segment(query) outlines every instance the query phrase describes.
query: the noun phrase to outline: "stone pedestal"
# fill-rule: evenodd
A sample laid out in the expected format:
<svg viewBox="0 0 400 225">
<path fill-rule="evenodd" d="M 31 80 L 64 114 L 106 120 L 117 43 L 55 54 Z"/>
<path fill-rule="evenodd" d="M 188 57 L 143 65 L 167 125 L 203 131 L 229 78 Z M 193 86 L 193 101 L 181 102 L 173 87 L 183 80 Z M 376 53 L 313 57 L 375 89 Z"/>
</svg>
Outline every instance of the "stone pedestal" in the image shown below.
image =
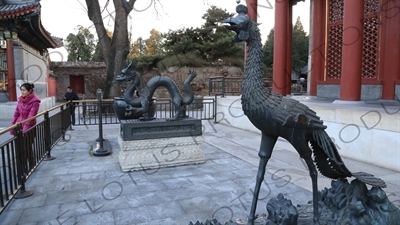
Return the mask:
<svg viewBox="0 0 400 225">
<path fill-rule="evenodd" d="M 203 141 L 201 120 L 190 118 L 176 121 L 168 121 L 164 119 L 158 119 L 150 121 L 132 120 L 121 120 L 121 130 L 118 141 L 120 147 L 119 160 L 122 171 L 129 171 L 151 169 L 156 169 L 166 167 L 201 163 L 205 163 L 204 154 L 201 148 Z"/>
</svg>

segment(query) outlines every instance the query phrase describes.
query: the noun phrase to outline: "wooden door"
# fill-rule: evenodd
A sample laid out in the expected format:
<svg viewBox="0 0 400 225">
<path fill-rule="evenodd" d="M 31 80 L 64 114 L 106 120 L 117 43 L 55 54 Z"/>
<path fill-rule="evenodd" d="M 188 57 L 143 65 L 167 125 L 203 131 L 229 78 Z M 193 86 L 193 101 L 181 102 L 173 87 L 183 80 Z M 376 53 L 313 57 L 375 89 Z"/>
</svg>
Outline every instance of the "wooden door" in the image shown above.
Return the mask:
<svg viewBox="0 0 400 225">
<path fill-rule="evenodd" d="M 85 94 L 84 80 L 84 76 L 82 75 L 77 75 L 79 76 L 74 75 L 70 75 L 70 86 L 73 90 L 75 92 L 78 94 Z"/>
</svg>

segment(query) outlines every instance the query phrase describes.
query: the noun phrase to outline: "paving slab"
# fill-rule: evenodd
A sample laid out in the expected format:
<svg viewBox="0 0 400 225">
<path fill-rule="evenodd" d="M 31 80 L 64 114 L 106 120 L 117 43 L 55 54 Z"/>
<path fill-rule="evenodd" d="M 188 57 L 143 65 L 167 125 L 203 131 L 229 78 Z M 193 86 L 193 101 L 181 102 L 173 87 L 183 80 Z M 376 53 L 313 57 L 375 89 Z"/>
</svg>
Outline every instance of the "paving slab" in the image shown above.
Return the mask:
<svg viewBox="0 0 400 225">
<path fill-rule="evenodd" d="M 203 120 L 204 142 L 201 147 L 205 154 L 206 163 L 201 164 L 162 168 L 140 171 L 122 172 L 118 160 L 119 147 L 117 140 L 120 125 L 104 125 L 104 138 L 109 141 L 112 151 L 112 155 L 101 157 L 92 156 L 94 141 L 98 136 L 98 126 L 77 126 L 67 132 L 66 140 L 57 144 L 52 151 L 55 160 L 42 162 L 27 181 L 26 188 L 35 192 L 31 197 L 13 200 L 0 216 L 0 224 L 44 224 L 48 225 L 71 224 L 127 224 L 150 225 L 165 224 L 178 225 L 215 218 L 220 221 L 237 220 L 245 221 L 251 204 L 258 164 L 258 151 L 260 140 L 260 134 Z M 291 199 L 293 204 L 304 204 L 312 199 L 311 182 L 307 169 L 298 155 L 288 143 L 283 140 L 279 140 L 268 164 L 265 179 L 262 183 L 257 214 L 266 214 L 266 204 L 269 199 L 283 193 L 285 197 Z M 352 160 L 343 159 L 352 171 L 362 171 L 369 172 L 384 179 L 388 184 L 386 191 L 390 200 L 400 206 L 400 174 Z M 331 180 L 319 176 L 319 190 L 330 186 Z"/>
</svg>

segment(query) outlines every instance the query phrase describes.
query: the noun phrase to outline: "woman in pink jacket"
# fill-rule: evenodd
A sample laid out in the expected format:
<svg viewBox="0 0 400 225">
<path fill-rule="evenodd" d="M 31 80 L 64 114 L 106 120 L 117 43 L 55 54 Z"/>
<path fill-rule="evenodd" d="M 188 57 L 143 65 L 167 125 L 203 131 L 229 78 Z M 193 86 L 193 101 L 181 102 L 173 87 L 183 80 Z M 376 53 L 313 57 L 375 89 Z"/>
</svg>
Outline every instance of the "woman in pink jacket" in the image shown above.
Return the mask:
<svg viewBox="0 0 400 225">
<path fill-rule="evenodd" d="M 20 88 L 21 92 L 21 96 L 19 97 L 16 109 L 11 123 L 13 125 L 18 122 L 20 122 L 31 117 L 36 115 L 38 112 L 41 100 L 33 93 L 34 84 L 27 83 L 23 83 Z M 32 127 L 37 124 L 36 123 L 36 119 L 32 120 L 28 122 L 23 124 L 22 128 L 24 132 L 31 127 Z M 13 134 L 13 129 L 11 132 L 12 136 Z"/>
</svg>

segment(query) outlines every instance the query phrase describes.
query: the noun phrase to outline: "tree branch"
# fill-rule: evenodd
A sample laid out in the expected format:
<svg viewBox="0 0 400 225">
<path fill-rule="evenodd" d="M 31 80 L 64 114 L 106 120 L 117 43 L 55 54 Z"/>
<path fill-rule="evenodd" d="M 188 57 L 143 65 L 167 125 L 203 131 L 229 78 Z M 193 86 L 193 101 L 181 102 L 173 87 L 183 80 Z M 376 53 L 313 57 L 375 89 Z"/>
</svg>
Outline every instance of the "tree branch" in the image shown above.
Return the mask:
<svg viewBox="0 0 400 225">
<path fill-rule="evenodd" d="M 121 0 L 122 2 L 123 7 L 127 15 L 132 11 L 134 4 L 137 1 L 135 0 L 131 0 L 127 1 L 125 0 Z"/>
<path fill-rule="evenodd" d="M 133 9 L 134 3 L 135 5 L 136 0 L 129 0 L 128 3 Z"/>
<path fill-rule="evenodd" d="M 103 56 L 105 60 L 106 64 L 108 64 L 108 59 L 107 55 L 109 51 L 110 47 L 111 38 L 108 36 L 104 25 L 100 7 L 99 2 L 98 0 L 85 0 L 86 2 L 87 7 L 88 11 L 88 16 L 89 18 L 93 23 L 95 27 L 98 38 L 101 46 L 103 50 Z"/>
</svg>

